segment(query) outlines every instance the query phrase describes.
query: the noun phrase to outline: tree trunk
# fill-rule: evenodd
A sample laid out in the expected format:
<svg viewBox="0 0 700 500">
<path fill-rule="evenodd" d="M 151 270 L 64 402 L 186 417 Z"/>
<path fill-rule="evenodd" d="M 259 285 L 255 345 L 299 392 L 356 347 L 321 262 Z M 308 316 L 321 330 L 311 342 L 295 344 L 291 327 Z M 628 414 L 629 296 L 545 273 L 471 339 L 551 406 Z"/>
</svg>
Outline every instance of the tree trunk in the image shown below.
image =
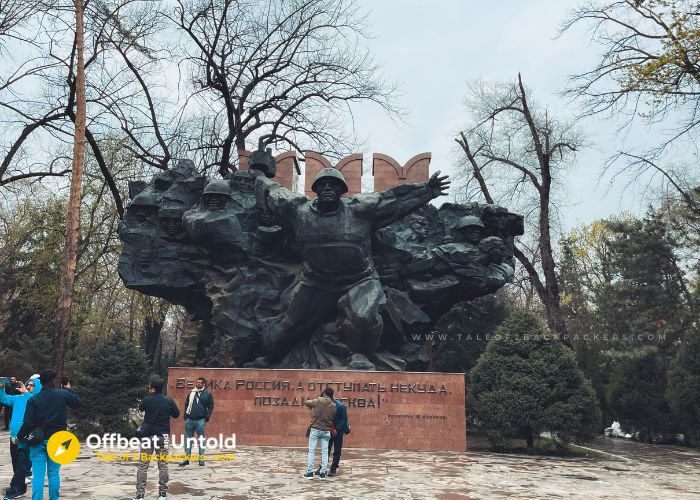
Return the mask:
<svg viewBox="0 0 700 500">
<path fill-rule="evenodd" d="M 57 328 L 55 340 L 55 368 L 60 379 L 62 375 L 64 366 L 66 345 L 70 328 L 75 274 L 77 263 L 77 252 L 80 217 L 81 188 L 83 173 L 86 119 L 86 106 L 84 60 L 83 7 L 82 0 L 74 0 L 76 20 L 76 112 L 71 184 L 62 267 L 63 271 L 60 284 L 57 317 Z"/>
<path fill-rule="evenodd" d="M 532 449 L 534 446 L 534 438 L 532 430 L 528 430 L 528 433 L 526 441 L 527 441 L 527 447 L 528 449 Z"/>
<path fill-rule="evenodd" d="M 156 368 L 158 353 L 157 353 L 159 341 L 161 340 L 162 332 L 165 322 L 169 306 L 166 302 L 144 297 L 144 301 L 150 300 L 152 303 L 149 314 L 147 314 L 144 320 L 143 331 L 141 337 L 141 344 L 152 368 Z"/>
</svg>

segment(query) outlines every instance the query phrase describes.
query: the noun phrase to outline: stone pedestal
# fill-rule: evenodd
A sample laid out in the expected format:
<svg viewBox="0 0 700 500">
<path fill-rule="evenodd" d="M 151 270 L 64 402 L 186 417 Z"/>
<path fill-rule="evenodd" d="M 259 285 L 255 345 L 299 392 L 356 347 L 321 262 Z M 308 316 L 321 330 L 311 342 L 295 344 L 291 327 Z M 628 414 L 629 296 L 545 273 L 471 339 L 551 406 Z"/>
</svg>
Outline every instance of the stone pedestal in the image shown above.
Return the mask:
<svg viewBox="0 0 700 500">
<path fill-rule="evenodd" d="M 168 395 L 174 398 L 180 409 L 184 412 L 184 401 L 198 376 L 207 378 L 207 386 L 215 398 L 215 409 L 212 419 L 207 425 L 207 436 L 235 434 L 238 445 L 306 446 L 308 440 L 304 435 L 310 420 L 310 410 L 302 404 L 306 399 L 318 397 L 326 386 L 334 388 L 336 398 L 341 400 L 347 405 L 351 432 L 345 439 L 344 446 L 355 448 L 422 450 L 466 451 L 465 387 L 463 374 L 356 371 L 178 368 L 173 367 L 169 370 Z M 183 418 L 172 425 L 172 433 L 183 433 Z"/>
</svg>

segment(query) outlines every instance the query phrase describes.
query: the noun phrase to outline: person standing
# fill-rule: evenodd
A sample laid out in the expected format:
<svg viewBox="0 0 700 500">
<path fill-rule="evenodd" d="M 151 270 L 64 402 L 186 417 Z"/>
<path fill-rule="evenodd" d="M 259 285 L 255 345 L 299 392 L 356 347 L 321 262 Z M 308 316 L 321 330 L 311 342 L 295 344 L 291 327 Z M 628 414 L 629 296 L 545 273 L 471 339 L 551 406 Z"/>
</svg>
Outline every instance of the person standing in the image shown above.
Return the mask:
<svg viewBox="0 0 700 500">
<path fill-rule="evenodd" d="M 167 459 L 170 434 L 170 418 L 179 418 L 180 412 L 174 401 L 161 393 L 164 385 L 162 379 L 155 378 L 150 381 L 147 395 L 140 404 L 139 409 L 144 412 L 144 421 L 141 427 L 144 431 L 142 442 L 140 457 L 137 472 L 136 494 L 133 500 L 144 500 L 149 465 L 153 455 L 157 454 L 158 458 L 159 484 L 159 499 L 165 499 L 167 495 L 169 477 Z"/>
<path fill-rule="evenodd" d="M 80 406 L 80 399 L 68 383 L 62 388 L 56 388 L 55 383 L 57 374 L 53 369 L 42 371 L 39 378 L 42 388 L 40 393 L 28 400 L 26 407 L 23 423 L 18 434 L 19 439 L 24 439 L 38 427 L 43 429 L 44 438 L 39 444 L 29 445 L 29 455 L 33 469 L 32 492 L 32 500 L 43 500 L 44 479 L 48 474 L 49 500 L 55 500 L 59 499 L 60 481 L 60 464 L 50 459 L 47 453 L 47 446 L 48 440 L 54 433 L 67 429 L 67 407 L 76 408 Z"/>
<path fill-rule="evenodd" d="M 4 394 L 8 396 L 15 396 L 21 393 L 19 391 L 19 386 L 16 377 L 13 376 L 8 379 L 10 383 L 4 386 Z M 4 411 L 3 410 L 4 418 L 4 430 L 7 431 L 10 429 L 10 424 L 13 410 L 12 406 L 7 404 L 3 403 Z"/>
<path fill-rule="evenodd" d="M 334 477 L 336 475 L 340 460 L 343 444 L 344 435 L 350 433 L 350 429 L 347 412 L 347 407 L 338 399 L 333 399 L 336 406 L 336 414 L 333 421 L 336 431 L 336 435 L 331 437 L 329 445 L 329 456 L 332 451 L 333 453 L 333 458 L 328 477 Z"/>
<path fill-rule="evenodd" d="M 27 403 L 29 399 L 40 392 L 41 388 L 41 384 L 38 379 L 38 374 L 28 380 L 26 386 L 19 381 L 19 394 L 8 396 L 4 391 L 0 391 L 0 403 L 8 406 L 12 408 L 12 417 L 10 423 L 10 452 L 13 470 L 13 475 L 10 483 L 10 487 L 5 491 L 5 500 L 9 500 L 23 496 L 26 492 L 26 473 L 29 468 L 29 457 L 27 444 L 19 440 L 17 436 L 22 426 Z M 3 386 L 0 383 L 0 390 Z"/>
<path fill-rule="evenodd" d="M 314 475 L 314 462 L 315 450 L 319 441 L 321 442 L 321 461 L 320 478 L 325 479 L 327 471 L 328 457 L 328 446 L 331 435 L 330 429 L 337 411 L 333 398 L 334 390 L 328 386 L 321 394 L 319 398 L 306 400 L 304 405 L 311 408 L 311 420 L 308 445 L 307 466 L 307 472 L 303 477 L 307 479 L 313 479 Z"/>
<path fill-rule="evenodd" d="M 205 433 L 205 425 L 211 417 L 214 407 L 214 399 L 212 394 L 206 388 L 206 379 L 203 377 L 198 377 L 195 383 L 195 387 L 188 395 L 185 400 L 184 406 L 185 410 L 184 414 L 185 422 L 185 459 L 179 464 L 181 467 L 189 465 L 189 459 L 191 455 L 192 441 L 195 431 L 198 436 L 198 443 L 199 453 L 198 462 L 201 467 L 205 465 L 204 459 L 205 449 L 204 445 Z"/>
</svg>

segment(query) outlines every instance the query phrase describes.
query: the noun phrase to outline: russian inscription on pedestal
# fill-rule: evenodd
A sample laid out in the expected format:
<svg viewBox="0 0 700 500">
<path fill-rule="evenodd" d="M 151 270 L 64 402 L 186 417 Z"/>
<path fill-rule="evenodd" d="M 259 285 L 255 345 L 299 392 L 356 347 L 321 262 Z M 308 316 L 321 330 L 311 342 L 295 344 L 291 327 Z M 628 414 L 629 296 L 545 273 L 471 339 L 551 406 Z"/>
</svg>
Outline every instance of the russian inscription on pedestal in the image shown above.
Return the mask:
<svg viewBox="0 0 700 500">
<path fill-rule="evenodd" d="M 352 433 L 346 437 L 344 446 L 359 448 L 466 451 L 466 427 L 464 374 L 407 372 L 376 372 L 313 370 L 178 368 L 169 369 L 168 393 L 181 407 L 196 378 L 201 375 L 207 379 L 207 385 L 215 399 L 215 413 L 207 426 L 207 434 L 212 436 L 235 433 L 238 445 L 306 446 L 304 433 L 309 421 L 309 411 L 303 404 L 306 399 L 317 397 L 325 387 L 333 387 L 336 397 L 347 404 Z M 183 432 L 181 419 L 172 427 L 175 433 Z"/>
</svg>

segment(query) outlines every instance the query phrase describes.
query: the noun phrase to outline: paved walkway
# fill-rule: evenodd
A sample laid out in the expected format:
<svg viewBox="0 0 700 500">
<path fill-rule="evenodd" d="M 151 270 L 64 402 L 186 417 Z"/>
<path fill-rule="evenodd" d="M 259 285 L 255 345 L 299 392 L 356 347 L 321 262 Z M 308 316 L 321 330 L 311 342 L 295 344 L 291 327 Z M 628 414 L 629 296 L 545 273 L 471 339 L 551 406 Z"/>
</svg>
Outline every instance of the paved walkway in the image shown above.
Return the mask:
<svg viewBox="0 0 700 500">
<path fill-rule="evenodd" d="M 208 461 L 204 467 L 194 464 L 184 468 L 170 465 L 170 498 L 200 500 L 264 499 L 351 499 L 358 498 L 389 499 L 417 499 L 570 498 L 650 499 L 655 498 L 700 498 L 700 454 L 668 447 L 661 460 L 635 459 L 629 450 L 617 459 L 568 459 L 497 454 L 484 452 L 452 453 L 346 449 L 336 478 L 303 480 L 306 450 L 298 448 L 243 447 L 237 448 L 235 460 L 227 462 Z M 95 452 L 83 447 L 77 460 L 62 468 L 61 499 L 130 499 L 135 489 L 136 463 L 127 461 L 99 462 Z M 7 487 L 11 474 L 8 435 L 4 431 L 0 435 L 0 450 L 8 450 L 0 458 L 0 484 Z M 152 463 L 149 473 L 149 485 L 146 498 L 157 498 L 157 469 Z"/>
</svg>

